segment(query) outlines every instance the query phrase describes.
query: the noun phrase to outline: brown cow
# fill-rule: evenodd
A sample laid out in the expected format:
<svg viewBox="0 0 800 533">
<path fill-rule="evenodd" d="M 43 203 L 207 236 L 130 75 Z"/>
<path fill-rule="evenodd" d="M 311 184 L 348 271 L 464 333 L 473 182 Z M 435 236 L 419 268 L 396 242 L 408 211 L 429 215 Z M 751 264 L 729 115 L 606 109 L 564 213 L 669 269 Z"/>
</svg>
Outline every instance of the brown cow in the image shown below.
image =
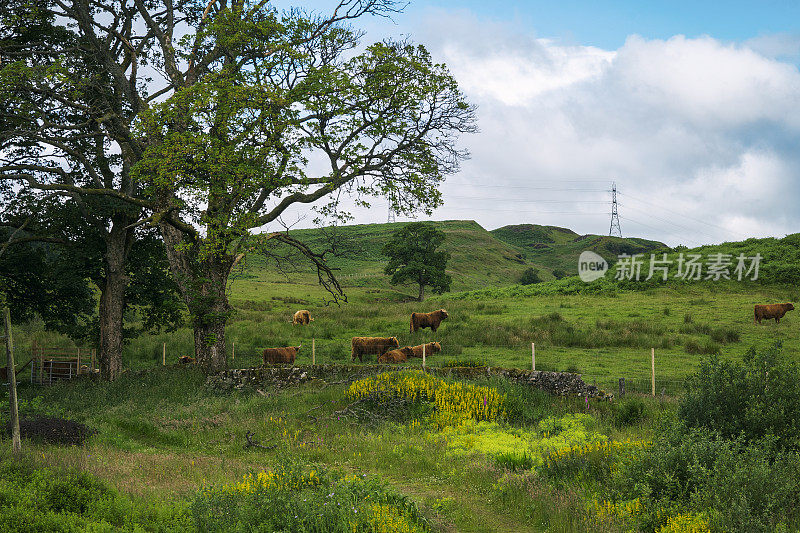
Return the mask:
<svg viewBox="0 0 800 533">
<path fill-rule="evenodd" d="M 425 347 L 425 353 L 426 357 L 430 356 L 441 351 L 441 344 L 438 342 L 429 342 L 429 343 L 412 347 L 412 357 L 417 357 L 422 358 L 423 354 L 423 346 Z"/>
<path fill-rule="evenodd" d="M 430 327 L 433 332 L 437 332 L 436 331 L 444 319 L 448 318 L 447 310 L 442 309 L 428 313 L 412 313 L 410 323 L 410 332 L 414 334 L 418 329 Z"/>
<path fill-rule="evenodd" d="M 178 360 L 180 364 L 193 364 L 195 363 L 195 359 L 189 356 L 179 356 Z"/>
<path fill-rule="evenodd" d="M 399 348 L 399 343 L 396 337 L 353 337 L 351 343 L 352 350 L 351 355 L 351 361 L 354 361 L 356 357 L 363 363 L 362 355 L 369 354 L 383 355 L 387 351 L 392 348 Z"/>
<path fill-rule="evenodd" d="M 762 319 L 775 319 L 776 323 L 789 311 L 794 310 L 794 307 L 792 303 L 784 303 L 778 304 L 755 305 L 754 310 L 754 323 L 756 322 L 760 324 Z"/>
<path fill-rule="evenodd" d="M 297 353 L 302 346 L 296 346 L 294 347 L 266 348 L 263 353 L 263 364 L 289 363 L 293 364 L 295 360 Z"/>
<path fill-rule="evenodd" d="M 377 363 L 401 363 L 407 361 L 408 358 L 413 356 L 413 349 L 408 346 L 405 347 L 388 351 L 378 357 Z"/>
<path fill-rule="evenodd" d="M 314 321 L 314 318 L 311 318 L 308 310 L 300 310 L 295 312 L 293 316 L 292 323 L 294 325 L 298 324 L 305 325 L 309 325 L 310 321 Z"/>
</svg>

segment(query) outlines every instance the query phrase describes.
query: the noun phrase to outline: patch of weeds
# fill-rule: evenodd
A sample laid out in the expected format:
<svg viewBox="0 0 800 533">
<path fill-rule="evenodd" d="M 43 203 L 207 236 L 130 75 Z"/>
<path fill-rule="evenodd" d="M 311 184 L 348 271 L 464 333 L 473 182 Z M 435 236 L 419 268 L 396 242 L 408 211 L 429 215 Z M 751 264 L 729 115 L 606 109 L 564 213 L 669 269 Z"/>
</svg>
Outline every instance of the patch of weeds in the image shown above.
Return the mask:
<svg viewBox="0 0 800 533">
<path fill-rule="evenodd" d="M 721 346 L 713 341 L 708 341 L 701 343 L 693 339 L 685 341 L 684 348 L 687 353 L 692 354 L 717 355 L 721 353 Z"/>
</svg>

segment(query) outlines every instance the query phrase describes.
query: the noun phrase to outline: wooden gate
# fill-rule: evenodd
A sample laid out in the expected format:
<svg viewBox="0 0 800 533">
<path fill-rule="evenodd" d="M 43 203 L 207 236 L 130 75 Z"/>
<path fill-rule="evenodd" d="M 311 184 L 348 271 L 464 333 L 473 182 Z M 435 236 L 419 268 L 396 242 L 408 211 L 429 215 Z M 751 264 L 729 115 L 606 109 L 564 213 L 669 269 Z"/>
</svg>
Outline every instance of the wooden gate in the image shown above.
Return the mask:
<svg viewBox="0 0 800 533">
<path fill-rule="evenodd" d="M 34 340 L 32 347 L 31 374 L 31 383 L 43 385 L 48 385 L 60 380 L 69 379 L 84 374 L 93 374 L 96 370 L 96 349 L 79 348 L 54 348 L 41 346 Z"/>
</svg>

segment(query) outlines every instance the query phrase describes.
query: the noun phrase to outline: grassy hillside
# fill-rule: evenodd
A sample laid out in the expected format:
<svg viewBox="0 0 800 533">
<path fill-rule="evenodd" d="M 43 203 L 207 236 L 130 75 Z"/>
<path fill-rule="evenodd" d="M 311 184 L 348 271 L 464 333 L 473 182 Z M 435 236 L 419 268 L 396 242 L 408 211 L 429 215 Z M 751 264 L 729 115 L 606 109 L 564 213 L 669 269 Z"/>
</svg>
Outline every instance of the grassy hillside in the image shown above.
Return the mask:
<svg viewBox="0 0 800 533">
<path fill-rule="evenodd" d="M 459 291 L 515 285 L 526 268 L 538 268 L 542 280 L 553 279 L 552 270 L 559 269 L 571 275 L 576 274 L 577 258 L 582 250 L 594 250 L 612 261 L 619 253 L 642 253 L 667 247 L 662 243 L 634 238 L 622 239 L 592 235 L 580 236 L 568 229 L 551 226 L 524 225 L 504 227 L 490 232 L 475 222 L 450 220 L 433 222 L 446 236 L 444 248 L 452 254 L 447 269 L 453 279 L 452 290 Z M 368 287 L 380 292 L 414 294 L 414 288 L 392 287 L 383 272 L 387 259 L 382 256 L 382 249 L 393 233 L 408 223 L 403 222 L 388 224 L 368 224 L 290 231 L 291 235 L 306 243 L 315 251 L 335 250 L 326 257 L 345 287 Z M 239 280 L 258 279 L 279 282 L 294 280 L 314 281 L 317 277 L 304 260 L 299 261 L 296 272 L 280 274 L 273 264 L 259 256 L 251 256 L 243 273 L 238 276 Z"/>
<path fill-rule="evenodd" d="M 516 283 L 522 272 L 532 264 L 526 261 L 518 249 L 498 239 L 474 221 L 436 221 L 435 225 L 446 234 L 444 248 L 452 254 L 447 269 L 453 280 L 452 289 L 457 291 L 485 287 L 495 287 Z M 387 260 L 382 254 L 382 248 L 395 231 L 407 224 L 403 223 L 354 225 L 333 228 L 294 230 L 289 233 L 305 243 L 318 252 L 328 249 L 332 242 L 336 254 L 327 255 L 330 265 L 335 268 L 344 285 L 389 289 L 388 277 L 382 273 Z M 266 276 L 271 279 L 280 279 L 274 276 L 275 269 L 261 257 L 250 260 L 244 276 Z M 299 269 L 298 275 L 316 277 L 306 265 Z"/>
<path fill-rule="evenodd" d="M 506 226 L 490 231 L 496 238 L 511 245 L 520 250 L 528 261 L 543 265 L 550 270 L 561 269 L 569 275 L 577 275 L 577 259 L 582 251 L 589 250 L 596 252 L 612 263 L 619 254 L 630 254 L 647 253 L 668 248 L 664 243 L 638 238 L 623 238 L 595 235 L 579 235 L 571 230 L 554 226 L 544 226 L 532 224 Z"/>
</svg>

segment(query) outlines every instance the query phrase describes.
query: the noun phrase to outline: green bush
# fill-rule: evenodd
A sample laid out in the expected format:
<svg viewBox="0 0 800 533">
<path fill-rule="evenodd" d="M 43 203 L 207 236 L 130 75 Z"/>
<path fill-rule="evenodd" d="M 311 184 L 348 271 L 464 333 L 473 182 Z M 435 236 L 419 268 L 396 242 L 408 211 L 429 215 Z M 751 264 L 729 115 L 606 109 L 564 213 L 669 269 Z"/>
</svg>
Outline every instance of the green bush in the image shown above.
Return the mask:
<svg viewBox="0 0 800 533">
<path fill-rule="evenodd" d="M 640 423 L 645 417 L 646 409 L 646 405 L 644 401 L 638 398 L 631 398 L 616 404 L 613 408 L 614 422 L 615 426 L 623 428 L 631 426 Z"/>
<path fill-rule="evenodd" d="M 532 267 L 526 269 L 521 275 L 519 283 L 522 285 L 530 285 L 539 283 L 542 281 L 539 275 L 538 269 L 532 268 Z"/>
<path fill-rule="evenodd" d="M 615 471 L 612 483 L 614 501 L 625 501 L 638 498 L 643 504 L 643 510 L 638 517 L 638 530 L 653 531 L 664 525 L 669 517 L 688 512 L 705 512 L 711 517 L 715 529 L 728 532 L 743 532 L 775 531 L 779 524 L 793 531 L 800 525 L 800 511 L 796 504 L 800 491 L 800 459 L 796 452 L 778 451 L 774 439 L 766 439 L 748 444 L 744 439 L 725 439 L 718 434 L 703 428 L 687 429 L 681 424 L 671 424 L 659 431 L 659 436 L 652 445 L 631 456 Z"/>
<path fill-rule="evenodd" d="M 333 476 L 314 470 L 305 472 L 295 467 L 289 467 L 284 470 L 247 475 L 240 483 L 229 486 L 204 488 L 197 494 L 191 506 L 197 529 L 204 532 L 303 531 L 328 532 L 377 531 L 395 531 L 422 532 L 430 529 L 411 500 L 393 492 L 377 481 L 350 474 L 343 477 Z"/>
<path fill-rule="evenodd" d="M 150 504 L 134 501 L 84 472 L 35 467 L 29 460 L 14 458 L 0 463 L 0 531 L 30 532 L 59 531 L 170 531 L 181 532 L 195 530 L 184 506 L 171 504 Z"/>
<path fill-rule="evenodd" d="M 719 432 L 726 437 L 735 437 L 742 434 L 749 440 L 759 439 L 767 435 L 774 435 L 781 447 L 797 447 L 800 443 L 800 425 L 796 416 L 800 411 L 800 371 L 795 363 L 787 361 L 782 355 L 780 342 L 770 348 L 758 351 L 752 348 L 746 353 L 741 363 L 722 360 L 715 356 L 702 360 L 699 371 L 687 381 L 687 392 L 680 405 L 680 416 L 690 427 L 705 427 Z"/>
</svg>

